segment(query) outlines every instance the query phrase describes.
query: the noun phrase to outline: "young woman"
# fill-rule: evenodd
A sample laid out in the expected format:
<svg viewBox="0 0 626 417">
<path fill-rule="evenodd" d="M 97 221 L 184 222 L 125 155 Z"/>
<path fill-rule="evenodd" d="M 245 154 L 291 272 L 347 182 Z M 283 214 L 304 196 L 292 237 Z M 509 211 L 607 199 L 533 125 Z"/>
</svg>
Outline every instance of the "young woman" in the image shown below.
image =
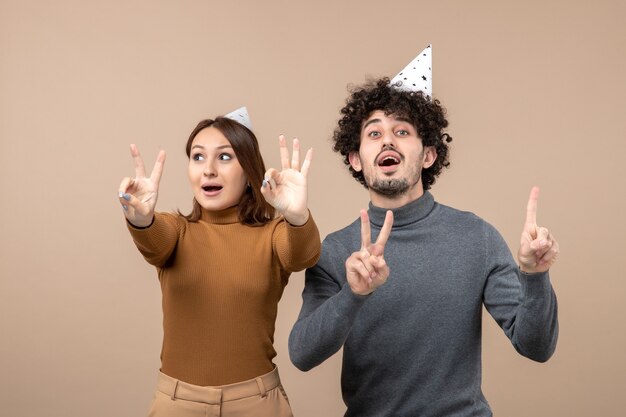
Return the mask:
<svg viewBox="0 0 626 417">
<path fill-rule="evenodd" d="M 282 170 L 265 169 L 255 135 L 245 125 L 226 117 L 218 117 L 214 120 L 202 120 L 191 133 L 185 148 L 189 158 L 188 177 L 194 194 L 193 209 L 190 215 L 154 212 L 166 153 L 160 151 L 150 177 L 146 176 L 143 162 L 136 145 L 130 145 L 136 169 L 136 178 L 124 178 L 120 184 L 119 197 L 131 236 L 145 259 L 157 268 L 162 294 L 164 336 L 158 385 L 149 416 L 155 417 L 166 416 L 292 416 L 288 400 L 272 360 L 276 355 L 273 342 L 277 306 L 290 273 L 314 265 L 320 254 L 319 233 L 307 207 L 307 174 L 312 158 L 312 150 L 308 151 L 301 167 L 298 140 L 294 139 L 291 160 L 284 137 L 279 137 Z"/>
</svg>

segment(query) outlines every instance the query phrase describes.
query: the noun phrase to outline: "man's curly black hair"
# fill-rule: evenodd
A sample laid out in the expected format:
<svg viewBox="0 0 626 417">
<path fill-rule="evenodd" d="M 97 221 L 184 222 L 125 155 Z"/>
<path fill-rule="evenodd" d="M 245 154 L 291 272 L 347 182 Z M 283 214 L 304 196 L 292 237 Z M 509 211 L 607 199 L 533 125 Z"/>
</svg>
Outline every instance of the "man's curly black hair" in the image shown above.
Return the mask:
<svg viewBox="0 0 626 417">
<path fill-rule="evenodd" d="M 444 166 L 449 167 L 449 143 L 453 139 L 447 133 L 443 133 L 443 129 L 447 127 L 446 111 L 437 99 L 430 100 L 421 91 L 417 92 L 401 91 L 391 86 L 389 78 L 385 77 L 375 80 L 368 81 L 364 86 L 353 89 L 345 105 L 341 110 L 342 117 L 339 121 L 333 135 L 333 150 L 341 153 L 344 162 L 349 168 L 354 178 L 367 188 L 363 173 L 355 171 L 350 165 L 349 158 L 350 153 L 359 151 L 362 125 L 373 112 L 379 110 L 383 111 L 387 116 L 391 115 L 411 121 L 415 127 L 424 147 L 431 146 L 435 148 L 437 153 L 437 158 L 431 167 L 422 170 L 422 179 L 424 190 L 429 190 Z"/>
</svg>

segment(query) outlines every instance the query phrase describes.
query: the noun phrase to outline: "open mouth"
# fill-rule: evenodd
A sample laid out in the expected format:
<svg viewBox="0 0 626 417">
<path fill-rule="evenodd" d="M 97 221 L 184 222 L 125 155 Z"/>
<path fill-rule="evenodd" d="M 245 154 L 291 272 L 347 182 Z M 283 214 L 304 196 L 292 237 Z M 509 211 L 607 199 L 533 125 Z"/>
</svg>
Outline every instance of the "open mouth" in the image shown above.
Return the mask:
<svg viewBox="0 0 626 417">
<path fill-rule="evenodd" d="M 201 187 L 205 192 L 212 193 L 219 191 L 224 187 L 217 185 L 205 185 Z"/>
<path fill-rule="evenodd" d="M 381 167 L 393 167 L 400 164 L 402 158 L 396 152 L 392 151 L 383 151 L 377 159 L 377 165 Z"/>
<path fill-rule="evenodd" d="M 391 156 L 388 156 L 381 159 L 379 159 L 378 164 L 380 166 L 385 167 L 397 165 L 400 163 L 399 159 L 395 157 Z"/>
</svg>

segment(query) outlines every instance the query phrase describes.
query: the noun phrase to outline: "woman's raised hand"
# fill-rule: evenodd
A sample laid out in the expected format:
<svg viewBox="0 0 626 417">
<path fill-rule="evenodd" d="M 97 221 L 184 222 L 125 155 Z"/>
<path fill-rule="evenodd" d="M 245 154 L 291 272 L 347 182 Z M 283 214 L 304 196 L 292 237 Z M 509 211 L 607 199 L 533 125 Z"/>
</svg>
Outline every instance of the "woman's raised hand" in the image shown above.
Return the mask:
<svg viewBox="0 0 626 417">
<path fill-rule="evenodd" d="M 307 176 L 312 160 L 313 150 L 309 149 L 306 154 L 304 161 L 300 167 L 300 145 L 298 139 L 293 139 L 293 148 L 292 157 L 289 159 L 289 153 L 284 135 L 279 135 L 279 142 L 282 170 L 279 171 L 273 168 L 268 169 L 265 175 L 261 189 L 263 195 L 267 202 L 275 208 L 290 224 L 298 226 L 305 224 L 308 221 L 309 215 L 307 200 Z"/>
<path fill-rule="evenodd" d="M 158 195 L 158 188 L 165 160 L 165 153 L 162 149 L 158 155 L 153 169 L 149 177 L 146 177 L 144 164 L 136 145 L 131 144 L 130 148 L 135 167 L 135 178 L 128 177 L 124 178 L 120 184 L 118 197 L 123 209 L 124 214 L 127 220 L 133 225 L 139 227 L 147 227 L 152 223 Z"/>
</svg>

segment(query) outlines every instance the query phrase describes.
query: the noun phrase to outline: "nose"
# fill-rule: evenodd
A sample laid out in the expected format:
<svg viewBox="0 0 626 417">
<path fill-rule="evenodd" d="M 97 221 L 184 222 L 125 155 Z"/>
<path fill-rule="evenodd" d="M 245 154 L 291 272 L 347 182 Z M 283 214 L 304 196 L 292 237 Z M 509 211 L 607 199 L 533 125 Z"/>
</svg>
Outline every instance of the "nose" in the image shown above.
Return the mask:
<svg viewBox="0 0 626 417">
<path fill-rule="evenodd" d="M 205 176 L 210 178 L 211 177 L 215 177 L 217 176 L 217 172 L 216 167 L 214 162 L 210 162 L 208 160 L 204 167 L 203 174 Z"/>
<path fill-rule="evenodd" d="M 395 147 L 395 139 L 394 134 L 392 131 L 388 131 L 383 134 L 382 141 L 383 146 L 390 146 Z"/>
</svg>

